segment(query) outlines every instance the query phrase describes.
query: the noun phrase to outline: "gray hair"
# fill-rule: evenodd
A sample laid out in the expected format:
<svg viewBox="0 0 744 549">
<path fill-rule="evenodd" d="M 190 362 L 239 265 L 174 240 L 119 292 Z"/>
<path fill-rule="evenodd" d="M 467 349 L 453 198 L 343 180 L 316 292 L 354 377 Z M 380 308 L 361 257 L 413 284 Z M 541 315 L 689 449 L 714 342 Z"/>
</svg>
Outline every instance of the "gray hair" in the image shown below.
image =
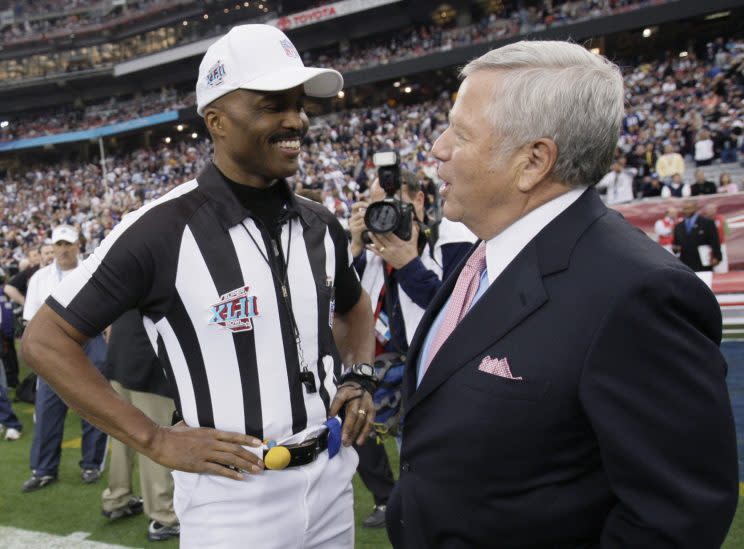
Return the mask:
<svg viewBox="0 0 744 549">
<path fill-rule="evenodd" d="M 597 183 L 605 173 L 613 158 L 624 113 L 623 81 L 619 68 L 604 57 L 590 52 L 580 45 L 561 41 L 520 41 L 491 51 L 472 61 L 463 68 L 460 75 L 463 79 L 477 71 L 488 70 L 504 71 L 500 86 L 495 89 L 489 115 L 492 126 L 497 135 L 507 138 L 500 152 L 513 151 L 530 142 L 543 137 L 553 139 L 559 152 L 552 176 L 560 181 L 572 185 L 592 185 Z"/>
</svg>

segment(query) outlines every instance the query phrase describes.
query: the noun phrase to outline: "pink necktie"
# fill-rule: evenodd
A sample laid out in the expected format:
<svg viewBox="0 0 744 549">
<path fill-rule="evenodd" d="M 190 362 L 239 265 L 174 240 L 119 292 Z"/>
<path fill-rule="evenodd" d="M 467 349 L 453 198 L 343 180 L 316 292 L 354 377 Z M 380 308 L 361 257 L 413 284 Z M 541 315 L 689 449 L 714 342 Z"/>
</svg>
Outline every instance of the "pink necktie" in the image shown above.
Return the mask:
<svg viewBox="0 0 744 549">
<path fill-rule="evenodd" d="M 424 369 L 425 374 L 433 358 L 467 312 L 479 287 L 480 278 L 486 266 L 486 249 L 485 242 L 481 242 L 469 258 L 458 277 L 441 325 L 432 342 Z"/>
</svg>

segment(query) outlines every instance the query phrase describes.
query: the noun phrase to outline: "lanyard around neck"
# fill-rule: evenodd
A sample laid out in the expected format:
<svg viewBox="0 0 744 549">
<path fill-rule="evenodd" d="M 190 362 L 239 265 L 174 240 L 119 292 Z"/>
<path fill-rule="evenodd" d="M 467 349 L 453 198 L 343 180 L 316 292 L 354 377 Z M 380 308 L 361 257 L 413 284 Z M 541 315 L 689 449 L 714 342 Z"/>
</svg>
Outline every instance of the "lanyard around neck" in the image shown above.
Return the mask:
<svg viewBox="0 0 744 549">
<path fill-rule="evenodd" d="M 290 221 L 288 225 L 288 240 L 286 257 L 284 257 L 281 245 L 281 231 L 279 234 L 279 243 L 270 237 L 274 251 L 275 257 L 281 257 L 284 267 L 283 273 L 279 273 L 277 269 L 259 245 L 255 238 L 243 222 L 241 224 L 261 256 L 267 264 L 274 279 L 281 287 L 282 299 L 288 314 L 289 320 L 295 339 L 301 371 L 300 376 L 300 380 L 307 389 L 308 393 L 312 393 L 316 391 L 314 375 L 309 370 L 304 355 L 301 338 L 295 316 L 293 311 L 288 281 L 288 275 L 292 236 L 292 226 Z"/>
</svg>

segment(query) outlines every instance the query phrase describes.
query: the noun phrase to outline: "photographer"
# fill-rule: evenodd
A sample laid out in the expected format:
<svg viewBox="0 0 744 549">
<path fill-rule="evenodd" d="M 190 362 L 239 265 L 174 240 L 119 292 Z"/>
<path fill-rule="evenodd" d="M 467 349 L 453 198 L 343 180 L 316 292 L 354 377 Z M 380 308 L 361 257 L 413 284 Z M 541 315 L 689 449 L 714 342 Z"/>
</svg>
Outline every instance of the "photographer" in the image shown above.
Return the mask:
<svg viewBox="0 0 744 549">
<path fill-rule="evenodd" d="M 427 305 L 439 288 L 443 280 L 467 254 L 476 237 L 461 224 L 444 219 L 433 227 L 427 226 L 424 208 L 425 198 L 420 183 L 413 173 L 401 169 L 396 187 L 402 191 L 395 194 L 405 204 L 412 205 L 411 235 L 408 240 L 402 240 L 394 232 L 372 233 L 365 222 L 365 214 L 370 205 L 385 200 L 387 195 L 376 178 L 370 187 L 369 201 L 359 201 L 353 205 L 349 225 L 354 265 L 361 278 L 362 286 L 369 294 L 374 313 L 377 343 L 375 356 L 398 354 L 397 363 L 403 363 L 412 337 Z M 373 513 L 362 522 L 365 527 L 379 527 L 384 525 L 385 508 L 394 483 L 384 446 L 380 444 L 368 444 L 357 448 L 359 455 L 358 473 L 374 497 L 375 505 Z"/>
</svg>

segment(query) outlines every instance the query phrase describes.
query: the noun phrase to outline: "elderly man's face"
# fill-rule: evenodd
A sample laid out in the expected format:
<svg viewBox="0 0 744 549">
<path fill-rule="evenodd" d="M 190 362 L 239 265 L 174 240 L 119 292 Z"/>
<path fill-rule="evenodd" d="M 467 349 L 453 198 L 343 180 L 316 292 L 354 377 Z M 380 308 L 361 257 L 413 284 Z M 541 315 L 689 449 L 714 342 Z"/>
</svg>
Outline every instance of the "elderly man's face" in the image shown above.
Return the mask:
<svg viewBox="0 0 744 549">
<path fill-rule="evenodd" d="M 516 210 L 515 200 L 520 193 L 516 187 L 517 178 L 513 164 L 514 154 L 504 156 L 499 154 L 500 138 L 493 133 L 489 107 L 493 100 L 494 87 L 502 76 L 488 70 L 481 70 L 469 75 L 461 84 L 456 101 L 450 113 L 450 125 L 434 144 L 431 152 L 441 162 L 438 173 L 443 182 L 440 193 L 444 201 L 443 212 L 448 219 L 462 222 L 480 238 L 489 238 L 493 235 L 483 230 L 489 227 L 494 211 L 499 210 L 508 218 L 510 210 Z"/>
</svg>

